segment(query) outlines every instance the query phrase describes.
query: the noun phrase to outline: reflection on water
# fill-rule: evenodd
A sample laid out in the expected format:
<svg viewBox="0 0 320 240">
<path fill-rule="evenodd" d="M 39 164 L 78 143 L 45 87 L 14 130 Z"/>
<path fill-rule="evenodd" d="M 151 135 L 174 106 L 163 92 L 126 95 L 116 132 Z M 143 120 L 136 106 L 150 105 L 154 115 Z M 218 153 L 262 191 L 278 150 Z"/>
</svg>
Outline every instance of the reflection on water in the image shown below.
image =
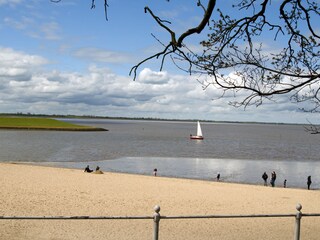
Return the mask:
<svg viewBox="0 0 320 240">
<path fill-rule="evenodd" d="M 74 168 L 84 168 L 88 164 L 93 168 L 99 166 L 104 171 L 151 175 L 154 168 L 158 168 L 158 176 L 185 178 L 211 180 L 215 180 L 217 173 L 220 172 L 221 176 L 221 181 L 228 182 L 233 182 L 255 184 L 263 184 L 262 175 L 265 170 L 270 178 L 271 171 L 277 172 L 276 186 L 283 186 L 284 179 L 287 179 L 287 187 L 291 187 L 306 188 L 308 175 L 313 176 L 312 188 L 319 188 L 319 183 L 317 177 L 320 170 L 320 163 L 318 162 L 266 161 L 241 160 L 227 159 L 175 158 L 137 158 L 127 157 L 122 159 L 88 162 L 65 162 L 55 163 L 55 166 Z"/>
</svg>

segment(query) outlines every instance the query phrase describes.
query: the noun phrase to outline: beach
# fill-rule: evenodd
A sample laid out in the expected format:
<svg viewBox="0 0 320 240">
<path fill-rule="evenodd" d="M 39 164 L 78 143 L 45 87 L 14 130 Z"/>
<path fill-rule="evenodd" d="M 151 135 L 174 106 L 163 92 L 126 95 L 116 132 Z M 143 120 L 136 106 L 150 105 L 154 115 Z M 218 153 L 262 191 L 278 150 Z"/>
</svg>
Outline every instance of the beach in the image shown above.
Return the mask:
<svg viewBox="0 0 320 240">
<path fill-rule="evenodd" d="M 161 208 L 160 214 L 164 216 L 195 215 L 221 215 L 268 214 L 296 214 L 296 204 L 301 203 L 303 213 L 320 213 L 320 191 L 277 187 L 273 188 L 260 185 L 251 185 L 161 177 L 161 171 L 157 177 L 149 176 L 105 172 L 101 174 L 86 173 L 81 170 L 6 163 L 0 163 L 0 216 L 152 216 L 154 206 L 158 204 Z M 153 219 L 139 220 L 0 220 L 0 239 L 152 239 L 153 229 Z M 293 239 L 295 218 L 252 218 L 230 219 L 161 219 L 159 239 Z M 320 239 L 320 217 L 303 217 L 301 223 L 301 239 Z"/>
</svg>

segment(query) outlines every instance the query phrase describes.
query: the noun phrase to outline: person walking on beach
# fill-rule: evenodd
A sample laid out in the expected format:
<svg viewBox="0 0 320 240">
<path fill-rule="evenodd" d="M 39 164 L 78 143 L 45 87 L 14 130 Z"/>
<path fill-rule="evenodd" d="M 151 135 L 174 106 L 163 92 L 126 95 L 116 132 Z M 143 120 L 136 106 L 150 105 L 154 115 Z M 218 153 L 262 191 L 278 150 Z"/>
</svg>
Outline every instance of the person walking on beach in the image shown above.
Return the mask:
<svg viewBox="0 0 320 240">
<path fill-rule="evenodd" d="M 87 172 L 90 173 L 94 171 L 90 169 L 88 164 L 87 166 L 84 171 L 85 172 Z"/>
<path fill-rule="evenodd" d="M 216 179 L 217 177 L 217 181 L 221 180 L 220 179 L 220 173 L 218 171 L 217 175 Z"/>
<path fill-rule="evenodd" d="M 285 178 L 284 183 L 284 188 L 286 188 L 286 186 L 287 180 Z"/>
<path fill-rule="evenodd" d="M 266 172 L 264 172 L 262 176 L 262 178 L 264 181 L 264 186 L 267 186 L 267 182 L 268 176 Z"/>
<path fill-rule="evenodd" d="M 153 172 L 153 175 L 156 176 L 157 176 L 157 168 L 155 168 Z"/>
<path fill-rule="evenodd" d="M 271 179 L 270 183 L 273 188 L 275 186 L 276 174 L 274 170 L 271 174 Z"/>
<path fill-rule="evenodd" d="M 311 180 L 311 176 L 308 176 L 307 181 L 308 190 L 310 190 L 310 188 L 312 181 Z"/>
</svg>

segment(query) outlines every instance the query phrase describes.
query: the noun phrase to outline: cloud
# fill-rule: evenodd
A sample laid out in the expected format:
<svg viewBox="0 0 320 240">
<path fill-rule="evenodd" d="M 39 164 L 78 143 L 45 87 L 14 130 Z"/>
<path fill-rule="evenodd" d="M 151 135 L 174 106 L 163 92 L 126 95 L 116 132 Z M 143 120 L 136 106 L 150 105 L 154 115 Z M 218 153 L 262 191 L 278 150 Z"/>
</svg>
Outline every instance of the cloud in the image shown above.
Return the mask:
<svg viewBox="0 0 320 240">
<path fill-rule="evenodd" d="M 18 18 L 8 17 L 4 18 L 4 23 L 11 28 L 13 28 L 21 31 L 27 35 L 33 38 L 43 39 L 48 40 L 61 40 L 62 36 L 60 27 L 58 23 L 54 21 L 46 22 L 42 19 L 37 19 L 30 17 L 22 16 Z M 43 22 L 40 24 L 37 22 L 39 21 Z"/>
<path fill-rule="evenodd" d="M 49 22 L 45 23 L 40 26 L 40 30 L 43 34 L 43 37 L 48 40 L 60 40 L 61 38 L 60 30 L 59 25 L 55 22 Z"/>
<path fill-rule="evenodd" d="M 108 51 L 103 49 L 95 48 L 81 48 L 73 53 L 73 56 L 91 61 L 107 63 L 120 63 L 127 62 L 131 60 L 131 57 L 127 54 L 120 53 L 118 52 Z"/>
<path fill-rule="evenodd" d="M 22 3 L 22 0 L 0 0 L 0 6 L 5 5 L 15 6 L 16 5 Z"/>
<path fill-rule="evenodd" d="M 39 67 L 44 65 L 48 63 L 48 61 L 42 57 L 34 55 L 28 55 L 21 52 L 15 51 L 9 48 L 0 48 L 0 83 L 5 84 L 7 80 L 22 81 L 29 81 L 31 78 L 32 72 L 36 71 Z"/>
<path fill-rule="evenodd" d="M 34 23 L 33 19 L 24 16 L 20 18 L 22 19 L 17 20 L 16 18 L 8 17 L 4 18 L 4 23 L 10 27 L 20 30 L 24 30 L 28 28 L 28 27 Z"/>
<path fill-rule="evenodd" d="M 103 107 L 106 113 L 97 115 L 107 115 L 108 109 L 130 115 L 145 116 L 147 113 L 152 115 L 161 114 L 162 112 L 173 113 L 177 111 L 187 111 L 189 107 L 183 106 L 188 104 L 184 95 L 187 91 L 194 91 L 194 82 L 181 82 L 182 77 L 178 75 L 170 75 L 164 72 L 155 72 L 148 69 L 142 70 L 141 79 L 134 81 L 128 77 L 118 76 L 106 68 L 100 68 L 93 65 L 88 68 L 86 73 L 53 71 L 46 71 L 44 67 L 49 61 L 39 56 L 30 55 L 10 49 L 1 48 L 2 53 L 0 64 L 1 80 L 2 86 L 6 86 L 4 90 L 0 92 L 0 97 L 3 101 L 1 112 L 5 111 L 5 106 L 11 105 L 10 112 L 19 112 L 23 106 L 24 111 L 32 112 L 41 109 L 47 113 L 55 113 L 60 106 L 60 113 L 66 112 L 77 114 L 87 105 L 87 110 L 81 114 L 97 114 Z M 49 106 L 54 106 L 53 110 Z"/>
<path fill-rule="evenodd" d="M 155 72 L 148 68 L 144 68 L 139 74 L 137 80 L 147 84 L 160 84 L 167 83 L 168 81 L 168 76 L 167 72 Z"/>
<path fill-rule="evenodd" d="M 48 61 L 44 58 L 40 56 L 26 54 L 22 52 L 16 51 L 10 48 L 1 48 L 0 46 L 0 53 L 1 51 L 0 60 L 1 67 L 17 67 L 24 68 L 37 67 L 48 63 Z"/>
<path fill-rule="evenodd" d="M 296 116 L 291 121 L 303 121 L 308 116 L 297 113 L 290 103 L 284 99 L 277 104 L 268 103 L 258 108 L 251 108 L 246 110 L 234 108 L 228 105 L 229 98 L 222 98 L 211 101 L 212 97 L 217 95 L 216 89 L 211 88 L 203 89 L 196 77 L 155 71 L 147 68 L 142 70 L 136 82 L 129 77 L 118 75 L 106 68 L 91 65 L 83 73 L 52 70 L 46 70 L 46 65 L 50 62 L 41 56 L 31 55 L 8 48 L 0 48 L 0 104 L 0 112 L 23 112 L 53 114 L 67 114 L 113 116 L 146 117 L 192 119 L 203 119 L 237 121 L 275 121 L 276 117 L 280 118 L 284 111 L 290 120 L 290 114 Z"/>
</svg>

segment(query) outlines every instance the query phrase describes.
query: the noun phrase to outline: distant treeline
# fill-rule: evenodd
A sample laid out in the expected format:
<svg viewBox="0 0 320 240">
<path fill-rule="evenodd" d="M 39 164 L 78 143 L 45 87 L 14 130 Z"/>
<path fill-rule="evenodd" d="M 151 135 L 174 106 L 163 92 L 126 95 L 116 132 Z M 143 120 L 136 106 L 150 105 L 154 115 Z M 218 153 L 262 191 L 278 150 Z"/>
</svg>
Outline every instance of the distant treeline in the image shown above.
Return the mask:
<svg viewBox="0 0 320 240">
<path fill-rule="evenodd" d="M 115 117 L 105 116 L 85 115 L 74 115 L 66 114 L 68 115 L 52 114 L 39 114 L 27 113 L 23 113 L 17 112 L 19 113 L 0 113 L 0 116 L 9 116 L 20 117 L 18 116 L 25 117 L 34 117 L 55 118 L 70 118 L 87 119 L 91 119 L 89 118 L 96 119 L 110 119 L 137 120 L 141 120 L 152 121 L 150 120 L 157 121 L 182 121 L 191 122 L 195 121 L 208 122 L 217 122 L 215 121 L 206 120 L 194 119 L 165 119 L 161 118 L 141 117 Z"/>
<path fill-rule="evenodd" d="M 212 123 L 226 123 L 247 124 L 275 124 L 280 125 L 284 124 L 289 125 L 301 125 L 299 124 L 275 123 L 259 122 L 252 122 L 230 121 L 216 121 L 212 120 L 192 119 L 166 119 L 162 118 L 142 117 L 114 117 L 106 116 L 84 115 L 74 115 L 66 114 L 68 115 L 54 114 L 40 114 L 26 113 L 19 112 L 15 113 L 0 113 L 0 116 L 27 117 L 33 117 L 54 118 L 63 118 L 84 119 L 106 119 L 127 120 L 135 120 L 156 121 L 169 121 L 190 122 L 194 122 L 198 121 Z"/>
</svg>

